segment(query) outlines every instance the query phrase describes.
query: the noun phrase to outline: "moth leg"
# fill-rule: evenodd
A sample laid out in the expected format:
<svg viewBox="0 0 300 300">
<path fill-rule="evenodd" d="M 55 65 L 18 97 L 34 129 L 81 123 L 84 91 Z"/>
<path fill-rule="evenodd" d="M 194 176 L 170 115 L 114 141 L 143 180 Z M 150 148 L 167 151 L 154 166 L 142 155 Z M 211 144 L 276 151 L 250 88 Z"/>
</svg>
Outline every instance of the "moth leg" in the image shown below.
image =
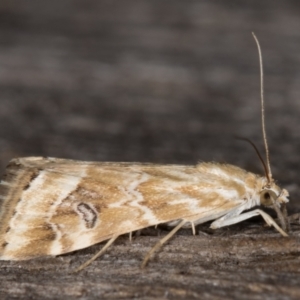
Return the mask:
<svg viewBox="0 0 300 300">
<path fill-rule="evenodd" d="M 130 232 L 129 235 L 129 241 L 132 242 L 132 232 Z"/>
<path fill-rule="evenodd" d="M 296 225 L 300 224 L 300 213 L 295 213 L 295 214 L 288 216 L 288 222 L 290 223 L 297 222 L 294 224 L 298 224 Z"/>
<path fill-rule="evenodd" d="M 286 205 L 286 203 L 283 203 L 281 207 L 281 211 L 283 215 L 285 221 L 287 232 L 290 232 L 291 231 L 291 227 L 290 222 L 288 216 Z"/>
<path fill-rule="evenodd" d="M 189 221 L 183 220 L 178 224 L 178 225 L 163 238 L 157 242 L 155 246 L 148 252 L 143 261 L 141 265 L 141 268 L 144 268 L 147 264 L 152 254 L 157 250 L 166 242 L 182 227 Z"/>
<path fill-rule="evenodd" d="M 115 236 L 108 240 L 108 242 L 103 246 L 101 250 L 97 252 L 94 256 L 74 270 L 73 273 L 79 272 L 80 271 L 86 267 L 90 264 L 105 252 L 110 245 L 119 237 L 117 236 Z"/>
<path fill-rule="evenodd" d="M 194 221 L 193 223 L 191 220 L 190 224 L 191 222 L 191 226 L 193 235 L 197 234 L 196 233 Z"/>
<path fill-rule="evenodd" d="M 285 232 L 288 229 L 289 225 L 287 218 L 287 212 L 286 207 L 283 203 L 282 208 L 282 209 L 279 208 L 276 203 L 274 199 L 271 197 L 272 202 L 273 204 L 273 208 L 275 211 L 277 215 L 277 217 L 281 225 L 281 227 Z M 285 210 L 284 212 L 284 208 L 285 206 Z"/>
<path fill-rule="evenodd" d="M 280 228 L 273 218 L 263 211 L 259 209 L 256 209 L 236 216 L 228 216 L 226 215 L 219 219 L 213 222 L 210 227 L 213 229 L 219 228 L 221 227 L 230 225 L 235 224 L 248 219 L 255 216 L 260 215 L 262 216 L 266 223 L 270 226 L 274 226 L 276 230 L 284 236 L 288 236 L 288 234 Z"/>
</svg>

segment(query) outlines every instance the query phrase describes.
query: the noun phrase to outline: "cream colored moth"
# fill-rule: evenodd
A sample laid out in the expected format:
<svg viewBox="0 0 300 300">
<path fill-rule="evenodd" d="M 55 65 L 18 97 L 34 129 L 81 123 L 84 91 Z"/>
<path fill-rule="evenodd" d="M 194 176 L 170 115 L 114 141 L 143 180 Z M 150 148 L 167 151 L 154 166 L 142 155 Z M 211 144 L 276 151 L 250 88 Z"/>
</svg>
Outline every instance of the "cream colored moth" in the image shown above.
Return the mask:
<svg viewBox="0 0 300 300">
<path fill-rule="evenodd" d="M 195 235 L 195 225 L 214 220 L 210 227 L 214 229 L 237 223 L 260 214 L 269 226 L 273 226 L 282 236 L 287 236 L 287 219 L 284 211 L 288 198 L 288 192 L 276 185 L 272 177 L 265 131 L 264 114 L 262 63 L 259 43 L 254 35 L 259 52 L 261 73 L 262 124 L 267 158 L 266 175 L 262 176 L 251 173 L 233 165 L 214 163 L 200 163 L 196 165 L 165 165 L 130 163 L 88 162 L 54 158 L 32 157 L 18 158 L 10 161 L 0 185 L 0 260 L 26 260 L 49 255 L 58 255 L 87 247 L 103 241 L 108 241 L 99 253 L 79 269 L 84 267 L 107 249 L 118 236 L 151 226 L 165 223 L 174 228 L 171 232 L 158 242 L 146 256 L 141 266 L 145 266 L 153 252 L 174 235 L 181 227 L 191 227 Z M 281 227 L 266 213 L 260 209 L 242 212 L 261 205 L 272 207 L 276 210 Z"/>
</svg>

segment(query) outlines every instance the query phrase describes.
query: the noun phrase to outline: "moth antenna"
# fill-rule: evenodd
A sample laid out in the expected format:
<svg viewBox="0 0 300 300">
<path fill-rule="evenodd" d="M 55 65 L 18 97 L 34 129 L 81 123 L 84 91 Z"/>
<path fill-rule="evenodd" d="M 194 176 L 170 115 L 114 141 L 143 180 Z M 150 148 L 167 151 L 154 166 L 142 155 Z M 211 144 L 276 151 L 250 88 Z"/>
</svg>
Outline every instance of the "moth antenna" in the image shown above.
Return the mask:
<svg viewBox="0 0 300 300">
<path fill-rule="evenodd" d="M 264 168 L 265 174 L 268 180 L 268 182 L 271 182 L 271 179 L 269 178 L 268 169 L 259 151 L 256 146 L 252 141 L 248 139 L 243 137 L 235 136 L 236 139 L 242 140 L 247 142 L 250 143 L 255 150 Z"/>
<path fill-rule="evenodd" d="M 252 34 L 256 43 L 258 50 L 259 57 L 260 71 L 260 83 L 261 103 L 262 125 L 262 130 L 265 148 L 266 156 L 266 162 L 267 174 L 266 176 L 269 184 L 273 181 L 272 176 L 270 164 L 270 159 L 268 146 L 266 132 L 265 123 L 264 102 L 264 86 L 263 67 L 263 63 L 260 44 L 255 34 L 252 31 Z M 281 224 L 283 230 L 290 229 L 290 226 L 288 222 L 286 209 L 287 208 L 283 207 L 281 212 L 275 202 L 276 201 L 272 199 L 274 208 L 277 214 Z"/>
<path fill-rule="evenodd" d="M 269 183 L 271 183 L 272 179 L 272 175 L 271 171 L 270 162 L 269 150 L 267 140 L 265 124 L 265 111 L 264 106 L 265 108 L 264 101 L 264 85 L 263 66 L 263 62 L 262 58 L 261 49 L 259 42 L 255 34 L 252 31 L 252 34 L 256 43 L 258 50 L 260 69 L 260 85 L 261 105 L 262 125 L 262 130 L 264 143 L 266 155 L 266 161 L 267 173 L 266 175 Z"/>
</svg>

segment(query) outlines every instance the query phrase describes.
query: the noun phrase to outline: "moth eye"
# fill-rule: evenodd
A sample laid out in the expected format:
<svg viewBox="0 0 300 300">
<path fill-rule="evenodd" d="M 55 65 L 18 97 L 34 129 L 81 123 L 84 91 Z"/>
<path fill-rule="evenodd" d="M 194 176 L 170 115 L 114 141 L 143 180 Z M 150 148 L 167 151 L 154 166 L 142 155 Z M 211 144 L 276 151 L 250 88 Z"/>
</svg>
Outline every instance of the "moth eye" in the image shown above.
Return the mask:
<svg viewBox="0 0 300 300">
<path fill-rule="evenodd" d="M 260 197 L 261 204 L 266 206 L 270 206 L 272 205 L 271 196 L 270 192 L 268 191 L 266 191 L 262 193 Z"/>
</svg>

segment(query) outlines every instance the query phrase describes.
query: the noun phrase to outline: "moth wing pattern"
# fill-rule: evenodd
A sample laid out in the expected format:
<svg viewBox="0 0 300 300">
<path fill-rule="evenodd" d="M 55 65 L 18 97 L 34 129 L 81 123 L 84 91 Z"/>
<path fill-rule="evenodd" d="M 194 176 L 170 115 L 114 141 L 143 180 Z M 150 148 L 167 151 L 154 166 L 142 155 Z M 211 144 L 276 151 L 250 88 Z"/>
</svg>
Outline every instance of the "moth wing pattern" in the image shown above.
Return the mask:
<svg viewBox="0 0 300 300">
<path fill-rule="evenodd" d="M 257 176 L 234 166 L 205 163 L 193 166 L 120 163 L 83 162 L 56 158 L 28 157 L 11 160 L 6 170 L 6 174 L 0 185 L 0 260 L 20 260 L 49 255 L 57 255 L 84 248 L 116 236 L 161 223 L 173 223 L 177 220 L 197 218 L 197 224 L 217 218 L 245 204 L 248 200 L 240 196 L 250 194 L 244 184 L 245 180 L 252 184 Z M 231 172 L 233 167 L 240 175 L 234 183 L 226 174 Z"/>
</svg>

